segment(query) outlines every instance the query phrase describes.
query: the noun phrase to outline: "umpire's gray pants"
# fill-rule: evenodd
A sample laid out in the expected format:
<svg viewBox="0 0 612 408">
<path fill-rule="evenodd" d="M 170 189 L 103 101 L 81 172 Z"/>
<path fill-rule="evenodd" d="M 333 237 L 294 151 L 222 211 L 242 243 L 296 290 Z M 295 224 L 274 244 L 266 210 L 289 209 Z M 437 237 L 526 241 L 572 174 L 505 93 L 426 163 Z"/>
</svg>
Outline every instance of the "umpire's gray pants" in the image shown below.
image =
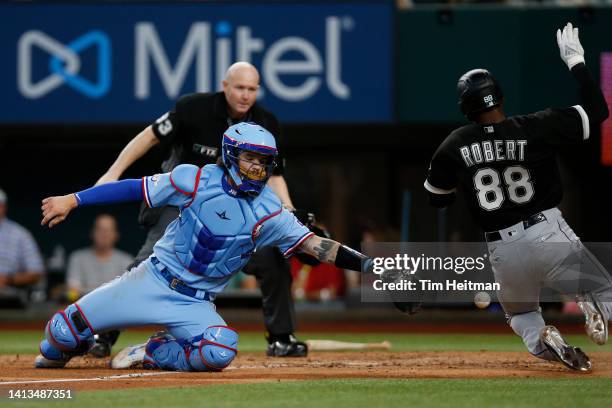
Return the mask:
<svg viewBox="0 0 612 408">
<path fill-rule="evenodd" d="M 536 356 L 542 354 L 544 349 L 540 342 L 540 331 L 545 325 L 539 308 L 541 288 L 547 287 L 570 297 L 586 292 L 596 292 L 609 310 L 612 299 L 612 281 L 607 271 L 587 249 L 566 222 L 557 207 L 542 211 L 547 220 L 525 229 L 522 222 L 499 231 L 502 240 L 488 242 L 489 255 L 495 278 L 501 288 L 498 292 L 498 298 L 514 331 L 522 338 L 529 351 Z"/>
</svg>

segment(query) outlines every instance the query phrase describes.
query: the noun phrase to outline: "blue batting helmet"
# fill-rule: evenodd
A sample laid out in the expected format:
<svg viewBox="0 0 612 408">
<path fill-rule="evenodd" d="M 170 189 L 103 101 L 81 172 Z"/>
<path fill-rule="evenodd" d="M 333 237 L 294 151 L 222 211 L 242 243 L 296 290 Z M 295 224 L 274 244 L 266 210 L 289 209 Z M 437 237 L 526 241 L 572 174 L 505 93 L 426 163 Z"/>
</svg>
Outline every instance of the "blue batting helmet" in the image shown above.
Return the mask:
<svg viewBox="0 0 612 408">
<path fill-rule="evenodd" d="M 228 171 L 229 175 L 236 186 L 237 190 L 250 195 L 256 195 L 261 192 L 276 165 L 277 148 L 274 136 L 268 131 L 262 127 L 256 124 L 247 122 L 243 122 L 230 126 L 223 135 L 222 146 L 222 156 L 223 162 Z M 246 151 L 266 156 L 266 161 L 263 166 L 257 163 L 251 164 L 258 166 L 259 171 L 250 171 L 250 168 L 241 168 L 239 164 L 239 154 Z"/>
</svg>

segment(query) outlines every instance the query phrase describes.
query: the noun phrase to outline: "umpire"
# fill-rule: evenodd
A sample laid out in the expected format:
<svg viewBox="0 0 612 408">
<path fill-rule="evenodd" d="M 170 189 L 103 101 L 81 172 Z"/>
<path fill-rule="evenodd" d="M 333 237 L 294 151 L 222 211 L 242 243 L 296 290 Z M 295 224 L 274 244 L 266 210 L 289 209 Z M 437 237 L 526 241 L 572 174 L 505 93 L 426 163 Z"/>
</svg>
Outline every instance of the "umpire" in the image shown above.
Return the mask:
<svg viewBox="0 0 612 408">
<path fill-rule="evenodd" d="M 129 142 L 109 169 L 98 181 L 97 185 L 118 180 L 125 170 L 154 146 L 160 144 L 168 156 L 161 165 L 162 172 L 170 172 L 176 165 L 187 163 L 199 166 L 215 163 L 220 153 L 220 141 L 224 131 L 230 126 L 239 122 L 255 122 L 270 131 L 280 144 L 280 126 L 276 117 L 256 103 L 260 75 L 254 66 L 246 62 L 236 62 L 227 70 L 222 92 L 189 94 L 181 97 L 171 111 L 163 115 Z M 307 345 L 295 339 L 295 312 L 290 290 L 292 280 L 288 263 L 276 247 L 266 247 L 259 250 L 253 255 L 244 272 L 255 276 L 261 285 L 264 321 L 268 334 L 267 356 L 287 357 L 292 356 L 299 357 L 307 355 Z M 150 256 L 155 243 L 163 234 L 168 224 L 176 218 L 179 212 L 176 207 L 166 207 L 159 209 L 150 209 L 143 205 L 138 220 L 147 230 L 147 237 L 135 260 L 133 267 Z M 283 160 L 281 157 L 268 184 L 279 197 L 284 207 L 294 210 L 283 175 Z"/>
</svg>

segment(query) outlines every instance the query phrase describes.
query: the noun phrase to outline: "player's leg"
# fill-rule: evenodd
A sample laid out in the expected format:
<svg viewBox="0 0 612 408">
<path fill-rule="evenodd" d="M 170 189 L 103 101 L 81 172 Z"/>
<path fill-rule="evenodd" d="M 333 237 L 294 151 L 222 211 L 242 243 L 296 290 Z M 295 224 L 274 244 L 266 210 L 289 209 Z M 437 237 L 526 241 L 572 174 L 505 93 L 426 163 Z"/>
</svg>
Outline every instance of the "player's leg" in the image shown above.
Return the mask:
<svg viewBox="0 0 612 408">
<path fill-rule="evenodd" d="M 506 241 L 498 241 L 488 243 L 490 258 L 496 282 L 500 284 L 501 290 L 497 292 L 498 298 L 506 314 L 509 324 L 515 333 L 520 336 L 529 352 L 536 357 L 546 360 L 563 362 L 566 366 L 576 369 L 590 369 L 590 363 L 588 359 L 581 350 L 568 345 L 563 339 L 557 329 L 551 326 L 546 326 L 539 307 L 539 298 L 542 280 L 549 268 L 545 258 L 541 256 L 541 248 L 533 242 L 542 242 L 541 237 L 548 237 L 550 226 L 543 224 L 532 230 L 525 230 L 523 235 Z"/>
<path fill-rule="evenodd" d="M 579 349 L 568 344 L 555 327 L 545 325 L 539 306 L 541 285 L 547 283 L 550 273 L 556 269 L 561 259 L 565 257 L 568 250 L 568 243 L 558 244 L 563 240 L 559 236 L 556 218 L 561 213 L 556 209 L 545 211 L 546 220 L 523 231 L 522 235 L 511 246 L 511 252 L 502 253 L 502 257 L 508 259 L 510 255 L 516 259 L 514 265 L 519 267 L 519 270 L 506 270 L 504 277 L 511 281 L 518 277 L 523 285 L 511 286 L 513 293 L 507 292 L 509 287 L 502 284 L 503 305 L 509 317 L 509 322 L 514 331 L 521 337 L 531 354 L 542 359 L 561 362 L 569 368 L 585 371 L 591 369 L 591 364 L 587 356 Z M 493 252 L 494 258 L 497 252 Z"/>
<path fill-rule="evenodd" d="M 560 258 L 555 267 L 546 275 L 546 285 L 575 299 L 585 317 L 585 330 L 593 342 L 601 345 L 607 343 L 608 333 L 608 321 L 612 315 L 612 281 L 607 270 L 583 244 L 559 213 L 555 221 L 557 236 L 556 242 L 551 242 L 545 250 L 549 252 L 557 253 Z"/>
<path fill-rule="evenodd" d="M 154 336 L 147 342 L 144 348 L 143 364 L 144 368 L 177 371 L 221 371 L 231 363 L 237 354 L 238 333 L 233 329 L 225 325 L 207 327 L 200 335 L 183 339 L 178 339 L 169 334 Z"/>
<path fill-rule="evenodd" d="M 95 333 L 111 329 L 149 324 L 164 324 L 163 308 L 156 308 L 152 305 L 165 295 L 171 290 L 152 274 L 148 261 L 143 263 L 120 277 L 96 289 L 62 311 L 55 314 L 46 326 L 45 338 L 40 345 L 41 356 L 36 360 L 36 366 L 43 368 L 63 366 L 72 356 L 84 354 L 90 347 Z"/>
<path fill-rule="evenodd" d="M 237 353 L 238 333 L 233 329 L 228 327 L 216 311 L 214 304 L 182 295 L 176 293 L 176 305 L 170 308 L 175 322 L 167 325 L 169 332 L 163 332 L 151 337 L 147 343 L 129 347 L 121 351 L 113 360 L 111 364 L 112 368 L 128 368 L 142 364 L 145 368 L 178 371 L 221 371 L 231 363 Z"/>
<path fill-rule="evenodd" d="M 294 335 L 296 328 L 295 308 L 291 294 L 292 279 L 288 262 L 276 247 L 264 247 L 257 250 L 243 271 L 256 277 L 261 288 L 262 294 L 262 308 L 265 326 L 268 333 L 267 339 L 269 344 L 267 351 L 268 356 L 287 357 L 301 357 L 307 355 L 307 347 L 305 343 L 297 340 Z"/>
<path fill-rule="evenodd" d="M 542 316 L 541 311 L 537 305 L 527 305 L 524 311 L 510 312 L 505 308 L 508 323 L 516 334 L 521 337 L 529 353 L 539 358 L 550 360 L 554 359 L 550 355 L 546 353 L 546 348 L 542 343 L 540 339 L 541 332 L 546 325 Z M 535 309 L 525 310 L 535 307 Z"/>
<path fill-rule="evenodd" d="M 497 292 L 498 299 L 506 314 L 508 323 L 516 334 L 521 337 L 528 351 L 535 356 L 540 356 L 544 349 L 539 341 L 540 333 L 545 325 L 539 308 L 540 278 L 532 263 L 519 240 L 503 242 L 503 240 L 488 242 L 489 256 L 495 280 L 499 284 L 501 289 Z"/>
<path fill-rule="evenodd" d="M 535 310 L 518 313 L 507 313 L 508 321 L 514 332 L 522 338 L 525 345 L 530 353 L 536 357 L 544 360 L 560 362 L 569 368 L 581 371 L 588 371 L 591 367 L 591 363 L 587 355 L 579 348 L 569 345 L 563 338 L 560 332 L 553 326 L 546 326 L 539 307 Z"/>
<path fill-rule="evenodd" d="M 156 242 L 160 239 L 169 223 L 178 217 L 178 209 L 174 207 L 167 207 L 151 209 L 143 205 L 139 217 L 139 223 L 147 228 L 147 235 L 144 243 L 138 252 L 132 263 L 127 269 L 128 271 L 137 266 L 143 261 L 147 259 L 153 252 L 153 248 Z M 112 330 L 107 332 L 101 333 L 94 338 L 94 344 L 89 353 L 94 356 L 100 358 L 110 356 L 114 344 L 116 343 L 121 332 L 117 330 Z"/>
<path fill-rule="evenodd" d="M 93 343 L 93 331 L 87 321 L 77 304 L 71 304 L 65 309 L 56 313 L 48 322 L 45 328 L 45 338 L 40 344 L 39 348 L 40 354 L 35 361 L 36 368 L 61 368 L 74 356 L 85 354 L 89 349 Z"/>
</svg>

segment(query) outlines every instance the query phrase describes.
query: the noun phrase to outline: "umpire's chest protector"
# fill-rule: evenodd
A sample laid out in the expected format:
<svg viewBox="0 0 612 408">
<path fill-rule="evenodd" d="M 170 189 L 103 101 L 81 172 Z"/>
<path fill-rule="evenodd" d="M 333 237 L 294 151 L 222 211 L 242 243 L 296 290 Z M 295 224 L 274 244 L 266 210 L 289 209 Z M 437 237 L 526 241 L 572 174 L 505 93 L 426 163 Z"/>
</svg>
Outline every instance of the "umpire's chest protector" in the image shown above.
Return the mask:
<svg viewBox="0 0 612 408">
<path fill-rule="evenodd" d="M 208 165 L 202 169 L 196 191 L 192 201 L 181 209 L 178 228 L 175 236 L 174 251 L 181 264 L 191 272 L 210 279 L 222 279 L 240 270 L 248 261 L 256 246 L 257 236 L 262 224 L 281 211 L 280 201 L 267 187 L 255 198 L 240 198 L 225 179 L 223 169 L 215 165 Z"/>
</svg>

